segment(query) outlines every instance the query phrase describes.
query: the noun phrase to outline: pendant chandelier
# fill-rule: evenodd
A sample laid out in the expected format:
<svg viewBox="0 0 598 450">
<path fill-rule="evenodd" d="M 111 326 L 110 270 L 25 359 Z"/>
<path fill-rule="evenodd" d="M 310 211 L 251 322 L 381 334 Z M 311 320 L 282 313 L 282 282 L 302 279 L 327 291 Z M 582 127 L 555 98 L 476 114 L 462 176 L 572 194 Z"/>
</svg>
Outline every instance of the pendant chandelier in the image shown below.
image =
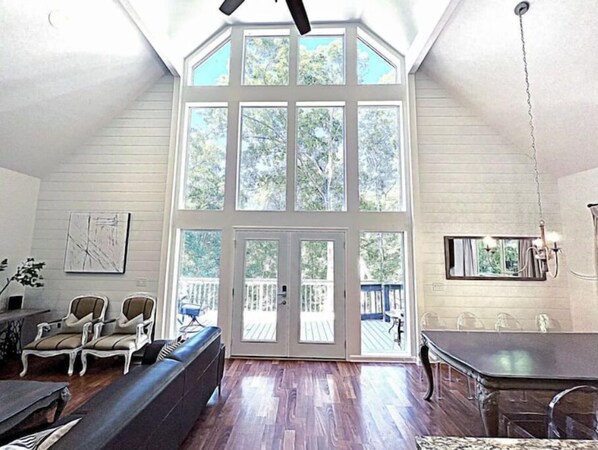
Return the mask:
<svg viewBox="0 0 598 450">
<path fill-rule="evenodd" d="M 531 156 L 533 160 L 534 176 L 534 181 L 536 189 L 538 211 L 539 213 L 539 238 L 534 241 L 534 246 L 530 248 L 530 252 L 527 256 L 526 261 L 526 266 L 530 263 L 529 258 L 532 257 L 537 260 L 541 271 L 546 274 L 554 278 L 559 274 L 559 251 L 561 250 L 558 244 L 559 238 L 557 233 L 547 231 L 544 216 L 539 173 L 534 123 L 528 67 L 526 46 L 523 23 L 523 16 L 529 9 L 530 5 L 528 1 L 523 1 L 516 6 L 514 12 L 519 18 L 521 44 L 523 64 L 525 80 L 529 122 L 529 131 L 531 146 Z"/>
</svg>

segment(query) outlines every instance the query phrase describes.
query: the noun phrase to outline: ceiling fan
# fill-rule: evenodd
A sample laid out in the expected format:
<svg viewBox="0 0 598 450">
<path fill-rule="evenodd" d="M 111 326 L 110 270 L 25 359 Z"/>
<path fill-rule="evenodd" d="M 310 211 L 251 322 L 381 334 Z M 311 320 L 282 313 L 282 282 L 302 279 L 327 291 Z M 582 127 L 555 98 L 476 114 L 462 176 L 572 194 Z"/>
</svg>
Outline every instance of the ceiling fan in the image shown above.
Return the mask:
<svg viewBox="0 0 598 450">
<path fill-rule="evenodd" d="M 310 23 L 302 0 L 286 0 L 289 9 L 292 17 L 301 35 L 308 33 L 311 29 Z M 225 15 L 230 15 L 246 0 L 225 0 L 219 8 Z"/>
</svg>

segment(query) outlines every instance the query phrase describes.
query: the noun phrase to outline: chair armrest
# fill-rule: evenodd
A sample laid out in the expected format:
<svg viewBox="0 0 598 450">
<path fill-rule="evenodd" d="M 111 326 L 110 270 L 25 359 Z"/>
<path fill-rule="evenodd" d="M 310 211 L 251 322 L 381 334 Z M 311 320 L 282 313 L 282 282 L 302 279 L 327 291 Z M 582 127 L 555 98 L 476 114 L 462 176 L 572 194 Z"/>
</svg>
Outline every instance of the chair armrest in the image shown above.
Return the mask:
<svg viewBox="0 0 598 450">
<path fill-rule="evenodd" d="M 146 365 L 155 363 L 158 356 L 162 347 L 169 341 L 165 340 L 158 340 L 146 346 L 142 359 L 142 365 Z"/>
<path fill-rule="evenodd" d="M 58 324 L 62 323 L 63 319 L 57 319 L 57 320 L 46 322 L 39 323 L 37 326 L 37 334 L 35 340 L 40 340 L 43 335 L 44 331 L 50 331 L 54 325 L 58 325 Z"/>
<path fill-rule="evenodd" d="M 139 343 L 142 337 L 146 334 L 145 332 L 145 328 L 153 323 L 153 319 L 147 319 L 141 323 L 136 326 L 136 339 L 137 343 Z"/>
</svg>

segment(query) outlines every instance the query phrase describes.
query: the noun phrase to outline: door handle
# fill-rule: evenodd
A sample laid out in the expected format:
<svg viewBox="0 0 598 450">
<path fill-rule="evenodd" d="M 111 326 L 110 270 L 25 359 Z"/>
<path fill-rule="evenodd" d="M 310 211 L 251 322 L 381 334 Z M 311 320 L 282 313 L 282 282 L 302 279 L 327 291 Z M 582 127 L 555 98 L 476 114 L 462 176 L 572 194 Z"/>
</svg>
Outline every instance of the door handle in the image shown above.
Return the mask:
<svg viewBox="0 0 598 450">
<path fill-rule="evenodd" d="M 287 297 L 287 287 L 286 285 L 282 285 L 281 288 L 281 292 L 279 292 L 278 291 L 277 296 L 285 298 Z M 282 304 L 286 304 L 286 301 L 285 303 Z"/>
<path fill-rule="evenodd" d="M 287 303 L 287 301 L 285 300 L 282 301 L 277 304 L 282 305 L 286 305 Z"/>
</svg>

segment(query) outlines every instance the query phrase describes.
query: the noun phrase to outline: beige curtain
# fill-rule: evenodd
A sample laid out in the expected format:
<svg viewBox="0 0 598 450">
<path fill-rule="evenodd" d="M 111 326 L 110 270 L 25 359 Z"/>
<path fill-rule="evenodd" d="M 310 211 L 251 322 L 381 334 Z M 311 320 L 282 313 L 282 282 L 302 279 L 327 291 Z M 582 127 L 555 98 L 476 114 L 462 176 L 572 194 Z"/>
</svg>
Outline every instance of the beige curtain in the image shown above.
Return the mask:
<svg viewBox="0 0 598 450">
<path fill-rule="evenodd" d="M 541 272 L 538 260 L 534 256 L 534 255 L 530 250 L 533 246 L 533 239 L 519 239 L 519 266 L 522 271 L 519 276 L 526 278 L 535 278 L 541 276 Z M 524 271 L 522 269 L 525 267 Z"/>
</svg>

